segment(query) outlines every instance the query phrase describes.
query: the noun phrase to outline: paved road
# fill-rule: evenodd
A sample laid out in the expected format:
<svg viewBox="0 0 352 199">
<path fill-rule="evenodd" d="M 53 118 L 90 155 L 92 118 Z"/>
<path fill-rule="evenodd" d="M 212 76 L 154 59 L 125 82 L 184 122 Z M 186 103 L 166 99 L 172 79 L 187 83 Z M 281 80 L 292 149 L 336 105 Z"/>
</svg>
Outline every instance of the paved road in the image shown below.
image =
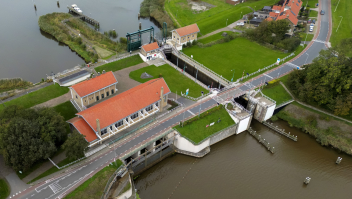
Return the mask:
<svg viewBox="0 0 352 199">
<path fill-rule="evenodd" d="M 198 113 L 199 109 L 203 110 L 216 104 L 215 100 L 211 99 L 198 104 L 188 110 L 184 111 L 178 115 L 168 118 L 164 121 L 159 123 L 158 125 L 142 134 L 137 137 L 134 137 L 124 143 L 113 151 L 110 152 L 73 171 L 46 182 L 38 186 L 30 188 L 15 197 L 18 198 L 38 199 L 61 198 L 66 194 L 71 191 L 84 181 L 109 164 L 116 157 L 120 157 L 144 141 L 148 140 L 149 138 L 158 134 L 162 131 L 182 121 L 183 117 L 187 118 Z M 251 81 L 249 81 L 242 85 L 238 88 L 232 89 L 222 93 L 219 97 L 223 99 L 230 98 L 234 96 L 238 96 L 247 90 L 251 89 L 260 85 L 264 82 L 283 75 L 306 63 L 310 63 L 316 57 L 317 57 L 321 49 L 325 49 L 325 43 L 316 41 L 311 43 L 308 50 L 300 55 L 299 57 L 290 63 L 285 64 L 278 68 L 268 72 Z M 320 32 L 316 39 L 325 42 L 328 36 L 329 26 L 329 12 L 325 15 L 321 16 Z M 328 4 L 328 0 L 323 0 L 320 5 L 327 13 L 331 10 L 327 8 Z"/>
</svg>

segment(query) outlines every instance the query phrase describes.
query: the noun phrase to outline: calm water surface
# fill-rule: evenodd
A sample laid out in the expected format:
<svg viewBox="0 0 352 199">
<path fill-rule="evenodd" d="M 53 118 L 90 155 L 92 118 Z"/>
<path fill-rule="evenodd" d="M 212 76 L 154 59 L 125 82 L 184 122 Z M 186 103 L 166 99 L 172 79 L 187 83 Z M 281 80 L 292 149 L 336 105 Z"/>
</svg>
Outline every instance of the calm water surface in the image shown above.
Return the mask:
<svg viewBox="0 0 352 199">
<path fill-rule="evenodd" d="M 277 125 L 298 136 L 298 142 L 295 142 L 268 129 L 259 123 L 254 121 L 251 126 L 276 148 L 275 155 L 269 152 L 250 135 L 246 132 L 231 137 L 212 146 L 209 154 L 199 159 L 177 154 L 164 160 L 142 174 L 136 181 L 136 187 L 142 199 L 206 199 L 229 198 L 283 198 L 287 199 L 306 198 L 324 198 L 348 199 L 352 198 L 352 158 L 346 155 L 340 154 L 334 150 L 320 146 L 313 138 L 302 132 L 288 126 L 286 122 L 278 121 Z M 302 185 L 306 176 L 313 178 L 308 186 Z M 339 155 L 343 159 L 340 165 L 334 164 Z"/>
<path fill-rule="evenodd" d="M 56 5 L 56 0 L 20 0 L 0 0 L 0 25 L 1 29 L 0 34 L 0 78 L 20 77 L 33 82 L 37 82 L 52 72 L 56 73 L 85 62 L 76 53 L 71 51 L 67 46 L 60 44 L 51 37 L 40 31 L 38 24 L 39 17 L 48 13 L 57 12 L 68 12 L 67 5 L 77 4 L 82 9 L 83 13 L 99 21 L 101 25 L 100 32 L 115 29 L 119 36 L 125 37 L 127 32 L 133 32 L 137 31 L 139 22 L 142 22 L 142 29 L 148 28 L 152 25 L 156 30 L 156 36 L 159 36 L 159 28 L 152 22 L 148 19 L 138 19 L 138 15 L 140 4 L 143 0 L 101 0 L 97 1 L 93 0 L 60 0 L 60 8 Z M 37 7 L 37 11 L 34 10 L 34 1 Z"/>
</svg>

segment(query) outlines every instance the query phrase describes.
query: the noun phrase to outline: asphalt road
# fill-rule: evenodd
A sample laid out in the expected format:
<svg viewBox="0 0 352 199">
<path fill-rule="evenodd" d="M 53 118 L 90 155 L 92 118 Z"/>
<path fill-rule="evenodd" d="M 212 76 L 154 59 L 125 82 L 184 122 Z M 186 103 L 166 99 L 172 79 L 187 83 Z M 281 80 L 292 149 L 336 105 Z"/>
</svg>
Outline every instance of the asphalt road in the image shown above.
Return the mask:
<svg viewBox="0 0 352 199">
<path fill-rule="evenodd" d="M 61 198 L 68 193 L 74 190 L 81 182 L 86 180 L 114 160 L 114 158 L 123 156 L 127 152 L 137 146 L 142 142 L 181 121 L 185 118 L 195 115 L 201 110 L 208 108 L 217 103 L 215 100 L 211 99 L 178 115 L 168 119 L 157 126 L 149 130 L 137 137 L 133 138 L 117 148 L 113 151 L 112 151 L 73 171 L 46 182 L 45 183 L 35 187 L 31 187 L 20 194 L 11 198 L 36 199 L 40 199 Z M 321 49 L 326 49 L 325 44 L 328 35 L 329 25 L 329 12 L 327 0 L 322 0 L 322 9 L 326 11 L 326 15 L 321 15 L 320 29 L 318 37 L 305 53 L 300 56 L 290 63 L 287 63 L 280 67 L 267 73 L 266 75 L 262 75 L 257 79 L 246 82 L 238 88 L 227 91 L 219 96 L 223 99 L 241 95 L 245 91 L 257 87 L 266 81 L 279 77 L 307 63 L 311 63 L 314 58 L 318 56 Z"/>
</svg>

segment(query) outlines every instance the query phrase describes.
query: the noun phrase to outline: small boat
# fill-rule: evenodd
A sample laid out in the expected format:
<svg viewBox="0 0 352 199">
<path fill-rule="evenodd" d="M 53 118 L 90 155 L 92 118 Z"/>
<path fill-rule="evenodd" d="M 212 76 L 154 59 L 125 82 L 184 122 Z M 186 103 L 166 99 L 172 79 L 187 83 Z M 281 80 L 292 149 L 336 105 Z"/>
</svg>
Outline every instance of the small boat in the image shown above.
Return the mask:
<svg viewBox="0 0 352 199">
<path fill-rule="evenodd" d="M 72 4 L 71 7 L 73 9 L 79 13 L 83 13 L 81 9 L 75 4 Z"/>
</svg>

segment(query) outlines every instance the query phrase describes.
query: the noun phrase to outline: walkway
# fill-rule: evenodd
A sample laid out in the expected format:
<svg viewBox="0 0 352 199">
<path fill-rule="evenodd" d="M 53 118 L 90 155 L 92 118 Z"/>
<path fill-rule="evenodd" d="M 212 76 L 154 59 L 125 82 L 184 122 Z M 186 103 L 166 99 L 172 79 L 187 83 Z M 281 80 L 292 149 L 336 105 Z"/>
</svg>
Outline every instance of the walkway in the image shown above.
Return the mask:
<svg viewBox="0 0 352 199">
<path fill-rule="evenodd" d="M 218 33 L 220 32 L 227 31 L 233 31 L 233 30 L 237 25 L 237 23 L 245 21 L 241 19 L 237 21 L 233 23 L 232 23 L 227 26 L 223 28 L 219 29 L 207 34 L 200 37 L 197 39 L 202 39 Z M 236 31 L 234 32 L 238 32 L 240 31 Z"/>
<path fill-rule="evenodd" d="M 317 111 L 325 114 L 335 118 L 338 119 L 339 119 L 352 124 L 352 121 L 350 121 L 346 119 L 340 117 L 327 112 L 314 107 L 304 103 L 297 100 L 287 88 L 281 81 L 280 83 L 284 88 L 296 102 L 302 105 Z"/>
<path fill-rule="evenodd" d="M 136 65 L 113 72 L 118 82 L 117 86 L 118 90 L 118 94 L 122 92 L 126 91 L 132 88 L 141 84 L 141 83 L 138 82 L 134 80 L 129 77 L 129 73 L 131 72 L 139 69 L 148 66 L 148 64 L 144 62 Z"/>
<path fill-rule="evenodd" d="M 40 104 L 33 106 L 32 108 L 50 107 L 53 107 L 70 100 L 71 98 L 71 93 L 69 92 L 65 94 L 56 98 L 50 100 Z"/>
</svg>

